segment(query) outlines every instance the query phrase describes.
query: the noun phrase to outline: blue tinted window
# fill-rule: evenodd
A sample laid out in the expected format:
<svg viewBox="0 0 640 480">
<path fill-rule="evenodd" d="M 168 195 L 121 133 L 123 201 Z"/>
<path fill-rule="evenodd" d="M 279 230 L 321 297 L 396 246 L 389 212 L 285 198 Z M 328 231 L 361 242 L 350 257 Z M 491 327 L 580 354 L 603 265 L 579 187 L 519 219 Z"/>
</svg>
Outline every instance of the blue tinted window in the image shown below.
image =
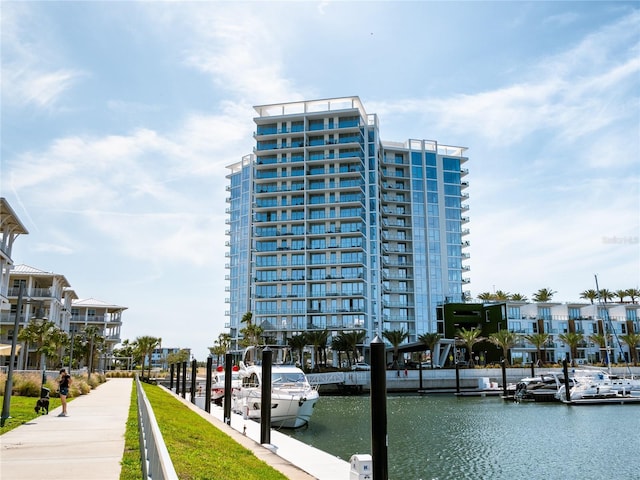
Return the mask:
<svg viewBox="0 0 640 480">
<path fill-rule="evenodd" d="M 456 172 L 444 172 L 444 182 L 447 183 L 455 183 L 459 184 L 460 182 L 460 173 Z"/>
<path fill-rule="evenodd" d="M 460 170 L 460 160 L 457 158 L 444 157 L 443 160 L 443 169 L 445 170 L 459 172 Z"/>
</svg>

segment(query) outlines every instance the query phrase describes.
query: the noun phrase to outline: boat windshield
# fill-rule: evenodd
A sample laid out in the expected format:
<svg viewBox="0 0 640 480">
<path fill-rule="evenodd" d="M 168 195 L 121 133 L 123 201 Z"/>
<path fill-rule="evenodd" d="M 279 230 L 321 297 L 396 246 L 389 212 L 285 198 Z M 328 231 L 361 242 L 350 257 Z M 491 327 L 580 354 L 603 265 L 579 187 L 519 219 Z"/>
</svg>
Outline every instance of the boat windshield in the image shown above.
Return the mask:
<svg viewBox="0 0 640 480">
<path fill-rule="evenodd" d="M 306 378 L 303 373 L 297 372 L 285 373 L 279 372 L 272 374 L 272 384 L 297 383 L 306 383 Z"/>
</svg>

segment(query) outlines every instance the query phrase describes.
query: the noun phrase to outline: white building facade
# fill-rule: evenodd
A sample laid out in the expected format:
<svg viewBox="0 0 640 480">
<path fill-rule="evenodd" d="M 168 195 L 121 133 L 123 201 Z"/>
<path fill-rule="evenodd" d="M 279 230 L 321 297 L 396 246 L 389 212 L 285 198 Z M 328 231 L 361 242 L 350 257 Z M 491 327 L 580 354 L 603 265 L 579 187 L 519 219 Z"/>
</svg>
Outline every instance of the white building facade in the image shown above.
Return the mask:
<svg viewBox="0 0 640 480">
<path fill-rule="evenodd" d="M 327 329 L 334 335 L 344 330 L 361 329 L 367 331 L 367 343 L 384 330 L 406 330 L 413 342 L 421 333 L 443 331 L 443 324 L 436 319 L 436 306 L 446 301 L 461 301 L 465 297 L 467 246 L 468 198 L 465 148 L 440 145 L 432 140 L 409 140 L 403 143 L 385 142 L 380 138 L 377 115 L 367 113 L 358 97 L 340 98 L 257 106 L 254 152 L 229 168 L 228 226 L 227 325 L 234 343 L 240 338 L 241 319 L 246 312 L 252 312 L 254 323 L 261 326 L 269 343 L 285 344 L 292 335 L 309 330 Z"/>
<path fill-rule="evenodd" d="M 569 347 L 559 336 L 570 332 L 581 334 L 583 339 L 578 346 L 576 362 L 580 364 L 592 364 L 606 361 L 607 356 L 612 362 L 631 361 L 631 347 L 620 338 L 627 334 L 640 333 L 640 319 L 639 315 L 640 305 L 632 303 L 602 303 L 598 304 L 572 303 L 528 303 L 511 301 L 507 304 L 508 329 L 524 336 L 537 333 L 549 333 L 549 340 L 544 349 L 545 362 L 561 362 L 569 351 Z M 536 348 L 523 338 L 519 344 L 511 350 L 512 361 L 526 363 L 533 361 L 536 356 Z M 607 345 L 603 347 L 590 337 L 604 335 L 607 339 Z"/>
</svg>

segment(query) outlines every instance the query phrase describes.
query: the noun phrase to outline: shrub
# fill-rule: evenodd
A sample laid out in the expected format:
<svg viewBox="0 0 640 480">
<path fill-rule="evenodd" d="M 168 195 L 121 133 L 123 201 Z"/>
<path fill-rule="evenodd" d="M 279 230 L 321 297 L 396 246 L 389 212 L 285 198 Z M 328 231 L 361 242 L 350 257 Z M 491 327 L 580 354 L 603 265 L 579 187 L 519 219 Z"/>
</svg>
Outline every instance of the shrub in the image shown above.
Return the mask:
<svg viewBox="0 0 640 480">
<path fill-rule="evenodd" d="M 41 372 L 37 371 L 14 373 L 13 378 L 12 395 L 31 397 L 39 397 L 41 392 L 42 380 Z M 93 374 L 88 382 L 86 375 L 72 375 L 72 381 L 69 390 L 68 398 L 76 397 L 90 393 L 91 390 L 107 380 L 105 374 Z M 50 396 L 55 398 L 59 397 L 57 378 L 47 377 L 44 386 L 50 390 Z M 0 394 L 4 396 L 6 385 L 7 375 L 3 373 L 0 376 Z"/>
<path fill-rule="evenodd" d="M 14 374 L 13 379 L 13 390 L 12 394 L 16 395 L 31 397 L 39 397 L 42 383 L 42 377 L 40 372 L 30 372 L 28 373 Z"/>
</svg>

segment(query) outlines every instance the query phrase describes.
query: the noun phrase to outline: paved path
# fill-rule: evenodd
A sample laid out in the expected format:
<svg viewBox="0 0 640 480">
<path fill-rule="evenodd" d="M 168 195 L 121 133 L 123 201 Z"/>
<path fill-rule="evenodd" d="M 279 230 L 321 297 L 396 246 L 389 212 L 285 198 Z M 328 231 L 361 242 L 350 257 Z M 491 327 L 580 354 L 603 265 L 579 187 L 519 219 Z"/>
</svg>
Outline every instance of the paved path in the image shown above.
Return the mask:
<svg viewBox="0 0 640 480">
<path fill-rule="evenodd" d="M 4 480 L 41 480 L 49 478 L 58 478 L 66 480 L 115 480 L 119 478 L 124 447 L 124 436 L 132 392 L 132 379 L 124 379 L 113 378 L 98 387 L 89 394 L 76 398 L 68 404 L 69 417 L 56 417 L 62 411 L 59 407 L 15 429 L 0 436 L 0 477 Z"/>
</svg>

